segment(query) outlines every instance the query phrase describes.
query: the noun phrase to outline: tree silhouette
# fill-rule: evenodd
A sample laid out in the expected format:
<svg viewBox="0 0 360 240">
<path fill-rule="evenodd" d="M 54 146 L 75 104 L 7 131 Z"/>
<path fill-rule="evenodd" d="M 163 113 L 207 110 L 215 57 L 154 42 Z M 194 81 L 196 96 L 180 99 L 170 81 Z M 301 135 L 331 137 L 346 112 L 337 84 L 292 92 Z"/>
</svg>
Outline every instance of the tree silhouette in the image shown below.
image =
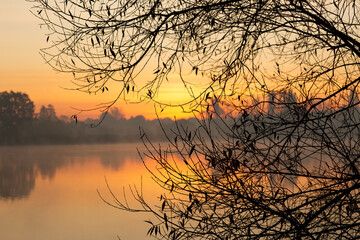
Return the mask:
<svg viewBox="0 0 360 240">
<path fill-rule="evenodd" d="M 38 115 L 38 119 L 40 120 L 47 121 L 56 121 L 57 119 L 56 113 L 53 105 L 49 104 L 47 107 L 43 106 L 42 106 Z"/>
<path fill-rule="evenodd" d="M 117 200 L 113 206 L 130 211 L 152 212 L 158 221 L 150 221 L 149 234 L 161 239 L 281 239 L 353 239 L 359 237 L 360 216 L 358 212 L 359 196 L 359 126 L 360 120 L 358 108 L 359 62 L 360 53 L 359 16 L 360 5 L 357 1 L 337 0 L 332 1 L 262 0 L 170 1 L 148 0 L 78 2 L 69 0 L 61 3 L 54 1 L 31 0 L 36 3 L 37 14 L 49 28 L 49 47 L 43 50 L 44 56 L 57 70 L 74 72 L 74 80 L 78 90 L 93 92 L 108 90 L 107 85 L 113 81 L 123 86 L 118 97 L 126 98 L 129 91 L 134 90 L 143 94 L 143 98 L 155 101 L 160 85 L 174 73 L 182 80 L 192 99 L 180 106 L 197 113 L 199 127 L 193 131 L 179 125 L 173 131 L 175 138 L 164 128 L 164 133 L 168 136 L 169 148 L 157 148 L 142 135 L 148 150 L 144 157 L 145 163 L 151 159 L 158 163 L 156 168 L 150 169 L 155 181 L 168 192 L 160 196 L 160 206 L 150 206 L 139 191 L 134 191 L 134 196 L 142 205 L 142 209 L 135 209 Z M 154 76 L 141 86 L 138 75 L 141 71 L 152 67 Z M 203 87 L 198 92 L 191 86 L 201 82 Z M 112 103 L 103 106 L 106 110 Z M 170 104 L 162 103 L 162 107 Z"/>
<path fill-rule="evenodd" d="M 34 116 L 34 104 L 29 98 L 27 94 L 19 92 L 4 92 L 0 92 L 0 121 L 1 143 L 14 143 L 19 140 L 19 128 L 24 124 L 31 122 Z"/>
</svg>

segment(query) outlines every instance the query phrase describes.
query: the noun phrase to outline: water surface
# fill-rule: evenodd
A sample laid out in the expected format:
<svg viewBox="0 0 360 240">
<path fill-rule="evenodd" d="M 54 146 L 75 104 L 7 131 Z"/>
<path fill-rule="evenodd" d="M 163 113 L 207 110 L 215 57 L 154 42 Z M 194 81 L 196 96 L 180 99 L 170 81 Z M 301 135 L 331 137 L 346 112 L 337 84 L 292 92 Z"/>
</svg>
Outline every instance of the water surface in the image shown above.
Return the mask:
<svg viewBox="0 0 360 240">
<path fill-rule="evenodd" d="M 0 147 L 0 238 L 8 240 L 59 240 L 70 239 L 79 240 L 118 239 L 117 235 L 122 239 L 145 239 L 148 225 L 143 221 L 150 218 L 144 214 L 123 212 L 110 207 L 103 202 L 97 194 L 97 189 L 107 199 L 112 201 L 105 184 L 104 177 L 108 181 L 113 191 L 122 199 L 123 193 L 123 187 L 128 188 L 129 184 L 140 186 L 142 177 L 144 196 L 151 201 L 155 202 L 160 193 L 149 177 L 136 151 L 136 147 L 142 148 L 141 144 L 110 144 L 106 145 L 33 146 Z M 128 201 L 130 205 L 137 206 L 129 195 Z"/>
</svg>

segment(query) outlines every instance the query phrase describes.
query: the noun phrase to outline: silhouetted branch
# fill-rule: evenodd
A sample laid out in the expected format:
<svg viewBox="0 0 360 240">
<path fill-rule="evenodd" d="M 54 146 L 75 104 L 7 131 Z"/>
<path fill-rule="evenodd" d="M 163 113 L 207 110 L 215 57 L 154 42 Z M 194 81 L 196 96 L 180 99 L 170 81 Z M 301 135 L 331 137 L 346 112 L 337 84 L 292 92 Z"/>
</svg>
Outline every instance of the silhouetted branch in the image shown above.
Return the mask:
<svg viewBox="0 0 360 240">
<path fill-rule="evenodd" d="M 120 202 L 116 206 L 128 211 L 143 211 L 152 213 L 157 220 L 149 221 L 150 227 L 148 234 L 159 239 L 351 239 L 359 238 L 359 169 L 360 123 L 358 89 L 359 77 L 360 38 L 358 29 L 360 5 L 355 1 L 336 0 L 332 1 L 299 1 L 293 0 L 245 1 L 241 0 L 187 1 L 132 0 L 128 1 L 55 1 L 31 0 L 50 32 L 50 47 L 43 50 L 44 57 L 58 70 L 73 72 L 77 89 L 91 93 L 106 91 L 110 81 L 120 85 L 121 89 L 115 101 L 120 99 L 129 100 L 129 91 L 138 92 L 140 101 L 148 100 L 169 107 L 175 104 L 159 101 L 157 97 L 161 84 L 175 74 L 183 84 L 191 100 L 176 104 L 186 111 L 193 111 L 197 118 L 198 127 L 191 129 L 179 123 L 172 131 L 162 128 L 168 140 L 168 146 L 158 146 L 142 135 L 147 150 L 142 159 L 153 177 L 166 193 L 160 196 L 160 205 L 152 207 L 143 199 L 142 194 L 133 188 L 132 194 L 141 205 L 140 209 L 132 209 Z M 143 83 L 141 72 L 150 72 L 154 74 Z M 157 167 L 151 168 L 147 161 L 154 161 Z M 106 109 L 113 102 L 100 107 Z"/>
</svg>

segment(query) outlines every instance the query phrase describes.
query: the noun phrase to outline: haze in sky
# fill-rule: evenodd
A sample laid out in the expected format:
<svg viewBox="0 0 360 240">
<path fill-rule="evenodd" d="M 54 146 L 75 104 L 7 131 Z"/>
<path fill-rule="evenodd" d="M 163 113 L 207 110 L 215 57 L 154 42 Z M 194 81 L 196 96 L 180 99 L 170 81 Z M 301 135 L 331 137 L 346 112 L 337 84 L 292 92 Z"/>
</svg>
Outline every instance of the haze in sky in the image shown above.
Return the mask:
<svg viewBox="0 0 360 240">
<path fill-rule="evenodd" d="M 113 100 L 118 92 L 115 88 L 105 94 L 89 95 L 86 93 L 64 89 L 75 87 L 71 83 L 72 78 L 71 74 L 60 73 L 53 70 L 51 68 L 40 55 L 40 49 L 46 47 L 46 34 L 47 32 L 45 27 L 40 28 L 41 21 L 34 16 L 30 11 L 32 4 L 23 0 L 2 0 L 0 11 L 0 30 L 1 34 L 0 43 L 0 91 L 18 91 L 27 93 L 36 106 L 36 112 L 43 105 L 52 104 L 57 110 L 57 114 L 70 116 L 79 112 L 75 109 L 90 109 L 95 107 L 101 103 Z M 119 102 L 115 105 L 123 110 L 126 117 L 141 115 L 151 119 L 156 117 L 153 103 L 131 104 L 129 103 Z M 169 85 L 162 90 L 161 97 L 166 100 L 182 99 L 184 90 L 177 85 Z M 191 116 L 181 113 L 181 109 L 177 109 L 166 109 L 161 115 L 161 117 L 174 117 L 175 114 L 179 117 Z M 98 111 L 88 111 L 79 115 L 79 119 L 85 119 L 89 117 L 97 117 L 102 113 Z M 150 77 L 145 74 L 143 78 Z"/>
</svg>

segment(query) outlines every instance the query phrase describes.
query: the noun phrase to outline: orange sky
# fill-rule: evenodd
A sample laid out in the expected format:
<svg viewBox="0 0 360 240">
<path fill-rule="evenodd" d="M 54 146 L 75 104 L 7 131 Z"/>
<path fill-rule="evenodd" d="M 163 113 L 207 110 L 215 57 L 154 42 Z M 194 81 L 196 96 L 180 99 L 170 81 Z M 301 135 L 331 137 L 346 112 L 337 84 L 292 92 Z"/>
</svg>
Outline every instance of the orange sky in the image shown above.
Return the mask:
<svg viewBox="0 0 360 240">
<path fill-rule="evenodd" d="M 3 0 L 0 9 L 0 30 L 1 34 L 0 43 L 0 91 L 20 91 L 28 94 L 30 98 L 36 105 L 36 112 L 41 106 L 50 104 L 54 105 L 58 116 L 63 115 L 70 116 L 79 112 L 73 108 L 84 109 L 90 109 L 96 107 L 98 104 L 112 100 L 116 94 L 116 89 L 112 89 L 107 93 L 89 96 L 88 94 L 75 91 L 66 90 L 61 87 L 72 88 L 70 81 L 73 76 L 53 71 L 45 62 L 39 53 L 40 49 L 47 46 L 46 41 L 45 30 L 40 29 L 40 21 L 30 13 L 31 3 L 21 0 Z M 155 118 L 154 103 L 131 104 L 122 102 L 119 102 L 115 105 L 122 110 L 126 117 L 139 115 L 143 115 L 147 118 Z M 161 100 L 168 100 L 171 102 L 184 100 L 183 90 L 178 83 L 164 87 L 161 93 Z M 193 115 L 186 115 L 182 113 L 180 108 L 167 108 L 161 115 L 161 117 L 172 117 L 175 115 L 179 118 Z M 78 119 L 84 119 L 88 117 L 98 117 L 101 113 L 98 111 L 85 112 L 80 115 Z"/>
<path fill-rule="evenodd" d="M 23 0 L 1 0 L 0 17 L 0 91 L 20 91 L 28 94 L 30 98 L 36 105 L 36 112 L 41 106 L 50 104 L 54 105 L 58 116 L 63 115 L 71 116 L 78 113 L 78 109 L 89 109 L 94 108 L 99 104 L 113 100 L 119 91 L 114 88 L 109 87 L 110 91 L 103 94 L 91 95 L 76 91 L 65 90 L 64 88 L 71 88 L 72 75 L 55 72 L 45 62 L 39 54 L 40 49 L 46 47 L 46 30 L 40 28 L 40 20 L 31 14 L 30 11 L 32 4 Z M 153 103 L 131 104 L 119 101 L 116 105 L 124 113 L 127 118 L 138 115 L 142 115 L 151 120 L 156 117 Z M 160 101 L 166 101 L 169 103 L 175 103 L 184 102 L 186 97 L 184 88 L 178 82 L 164 85 L 159 95 L 161 97 Z M 181 118 L 193 116 L 192 114 L 183 114 L 180 108 L 167 108 L 159 117 L 174 117 Z M 269 59 L 265 58 L 265 63 L 261 63 L 262 67 L 269 65 L 264 71 L 271 73 L 276 71 L 275 63 Z M 88 117 L 96 118 L 102 113 L 98 111 L 91 111 L 87 112 L 83 112 L 78 118 L 82 120 Z M 143 74 L 138 80 L 147 80 L 152 77 L 152 72 Z M 192 81 L 194 76 L 188 76 Z M 199 78 L 195 79 L 198 83 Z"/>
</svg>

